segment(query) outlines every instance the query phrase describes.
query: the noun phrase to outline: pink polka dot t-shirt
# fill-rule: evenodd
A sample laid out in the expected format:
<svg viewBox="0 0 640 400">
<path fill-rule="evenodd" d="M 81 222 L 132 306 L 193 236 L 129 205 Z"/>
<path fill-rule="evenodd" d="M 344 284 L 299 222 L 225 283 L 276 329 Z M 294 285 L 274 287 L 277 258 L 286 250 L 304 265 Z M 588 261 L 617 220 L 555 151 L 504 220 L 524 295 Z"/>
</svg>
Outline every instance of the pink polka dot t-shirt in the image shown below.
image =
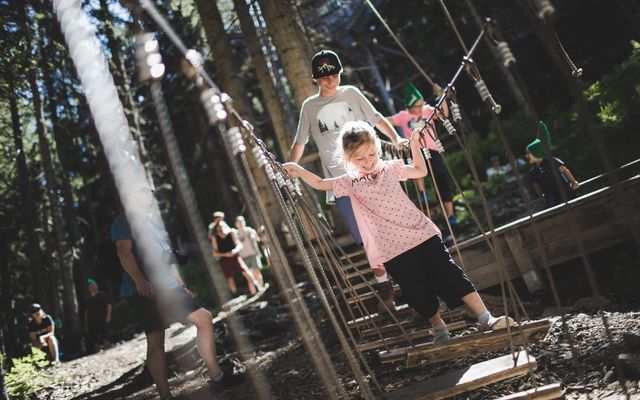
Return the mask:
<svg viewBox="0 0 640 400">
<path fill-rule="evenodd" d="M 356 220 L 370 265 L 374 266 L 385 262 L 405 252 L 436 235 L 441 236 L 440 229 L 415 206 L 404 192 L 399 182 L 408 180 L 403 160 L 393 160 L 391 161 L 380 161 L 375 171 L 367 175 L 356 177 L 345 175 L 333 180 L 333 187 L 336 197 L 349 196 L 351 201 Z"/>
</svg>

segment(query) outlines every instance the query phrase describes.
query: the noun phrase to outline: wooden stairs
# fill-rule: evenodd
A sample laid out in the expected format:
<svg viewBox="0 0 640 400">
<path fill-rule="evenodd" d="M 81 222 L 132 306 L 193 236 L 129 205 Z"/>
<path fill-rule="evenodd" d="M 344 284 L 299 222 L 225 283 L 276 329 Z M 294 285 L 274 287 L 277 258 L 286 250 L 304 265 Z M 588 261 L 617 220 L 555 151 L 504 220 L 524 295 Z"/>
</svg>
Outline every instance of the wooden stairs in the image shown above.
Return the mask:
<svg viewBox="0 0 640 400">
<path fill-rule="evenodd" d="M 538 367 L 535 358 L 518 347 L 530 342 L 543 338 L 551 326 L 548 320 L 531 321 L 513 325 L 507 329 L 457 336 L 448 341 L 436 344 L 432 342 L 432 331 L 424 319 L 416 316 L 412 309 L 406 304 L 398 304 L 400 288 L 395 284 L 396 306 L 392 317 L 387 313 L 371 313 L 349 321 L 347 325 L 360 339 L 356 346 L 360 352 L 376 351 L 381 364 L 400 363 L 408 368 L 427 365 L 503 349 L 509 349 L 512 345 L 516 352 L 488 360 L 386 393 L 384 397 L 391 400 L 410 399 L 442 399 L 481 388 L 508 379 L 525 375 Z M 372 288 L 376 281 L 362 250 L 357 249 L 340 258 L 345 286 L 341 288 L 346 300 L 346 306 L 362 314 L 362 308 L 355 305 L 364 304 L 369 306 L 377 304 Z M 560 384 L 552 384 L 509 395 L 504 399 L 553 399 L 562 397 L 564 392 Z M 447 310 L 441 309 L 441 314 L 452 334 L 467 329 L 466 313 L 464 309 Z"/>
</svg>

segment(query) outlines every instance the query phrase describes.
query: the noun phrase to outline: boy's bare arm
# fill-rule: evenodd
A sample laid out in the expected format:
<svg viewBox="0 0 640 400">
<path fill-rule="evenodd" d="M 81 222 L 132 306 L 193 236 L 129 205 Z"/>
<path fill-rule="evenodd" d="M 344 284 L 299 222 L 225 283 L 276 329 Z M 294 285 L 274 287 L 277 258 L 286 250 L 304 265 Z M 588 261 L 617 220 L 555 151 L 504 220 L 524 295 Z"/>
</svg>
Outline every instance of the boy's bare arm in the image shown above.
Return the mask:
<svg viewBox="0 0 640 400">
<path fill-rule="evenodd" d="M 566 178 L 569 182 L 572 189 L 574 190 L 578 189 L 580 185 L 579 183 L 574 177 L 570 171 L 566 166 L 561 166 L 560 165 L 559 170 Z"/>
</svg>

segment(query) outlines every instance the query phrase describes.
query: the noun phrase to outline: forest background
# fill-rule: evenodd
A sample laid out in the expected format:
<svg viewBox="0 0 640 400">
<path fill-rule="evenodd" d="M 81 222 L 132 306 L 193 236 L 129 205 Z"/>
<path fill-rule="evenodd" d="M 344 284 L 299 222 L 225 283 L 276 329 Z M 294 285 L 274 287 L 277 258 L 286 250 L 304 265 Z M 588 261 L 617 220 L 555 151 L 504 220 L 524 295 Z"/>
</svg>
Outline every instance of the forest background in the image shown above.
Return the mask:
<svg viewBox="0 0 640 400">
<path fill-rule="evenodd" d="M 93 277 L 105 289 L 116 295 L 120 269 L 109 235 L 109 226 L 121 207 L 87 104 L 50 3 L 44 0 L 0 1 L 0 152 L 0 352 L 10 358 L 24 355 L 28 350 L 26 306 L 37 301 L 54 317 L 68 359 L 81 355 L 82 319 L 87 277 Z M 432 103 L 431 87 L 400 50 L 363 1 L 265 0 L 183 1 L 154 2 L 188 46 L 204 53 L 205 67 L 222 89 L 233 97 L 236 108 L 256 127 L 256 132 L 280 159 L 285 159 L 294 134 L 301 102 L 316 91 L 310 79 L 309 61 L 313 53 L 325 47 L 337 51 L 345 67 L 343 83 L 358 86 L 385 116 L 403 108 L 403 83 L 409 78 Z M 538 117 L 551 128 L 555 152 L 581 180 L 605 171 L 567 79 L 569 68 L 554 61 L 541 39 L 528 1 L 475 2 L 475 13 L 469 0 L 445 2 L 468 47 L 479 33 L 478 16 L 495 18 L 518 61 L 506 75 L 484 42 L 473 57 L 490 90 L 503 109 L 498 124 L 465 75 L 455 84 L 470 152 L 481 171 L 489 166 L 489 157 L 499 154 L 506 162 L 506 151 L 497 135 L 501 125 L 515 155 L 522 158 L 525 145 L 535 137 Z M 584 71 L 579 83 L 599 136 L 614 167 L 638 159 L 640 113 L 640 1 L 564 0 L 554 2 L 553 26 L 573 62 Z M 127 6 L 112 0 L 82 1 L 96 28 L 144 164 L 154 181 L 165 223 L 177 248 L 188 253 L 191 239 L 169 169 L 148 87 L 137 78 L 133 17 Z M 140 25 L 147 31 L 156 33 L 167 70 L 162 83 L 178 140 L 202 214 L 208 218 L 214 210 L 224 210 L 229 218 L 247 211 L 233 179 L 219 133 L 209 126 L 194 83 L 181 72 L 181 56 L 152 22 L 143 17 Z M 385 21 L 432 78 L 444 87 L 462 61 L 463 53 L 438 1 L 428 0 L 418 2 L 374 1 Z M 215 306 L 203 264 L 193 257 L 180 269 L 204 306 Z M 473 199 L 476 192 L 463 153 L 456 143 L 448 139 L 446 159 L 466 193 Z M 132 318 L 129 308 L 116 301 L 114 332 L 126 337 Z M 514 195 L 489 181 L 486 190 L 510 198 Z M 264 195 L 271 212 L 277 217 L 276 206 Z"/>
</svg>

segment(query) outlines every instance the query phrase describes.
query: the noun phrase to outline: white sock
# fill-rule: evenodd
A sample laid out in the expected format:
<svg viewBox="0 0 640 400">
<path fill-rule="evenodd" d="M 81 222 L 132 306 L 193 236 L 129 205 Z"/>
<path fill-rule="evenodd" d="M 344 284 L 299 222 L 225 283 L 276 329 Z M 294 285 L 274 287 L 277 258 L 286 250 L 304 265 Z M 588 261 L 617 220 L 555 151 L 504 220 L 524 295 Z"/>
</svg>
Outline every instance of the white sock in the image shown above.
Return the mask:
<svg viewBox="0 0 640 400">
<path fill-rule="evenodd" d="M 374 275 L 377 282 L 380 283 L 384 282 L 389 280 L 388 275 L 387 276 L 386 270 L 383 275 L 380 276 Z"/>
<path fill-rule="evenodd" d="M 481 324 L 485 322 L 485 321 L 489 321 L 492 317 L 491 313 L 488 311 L 486 311 L 478 316 L 478 322 Z"/>
</svg>

